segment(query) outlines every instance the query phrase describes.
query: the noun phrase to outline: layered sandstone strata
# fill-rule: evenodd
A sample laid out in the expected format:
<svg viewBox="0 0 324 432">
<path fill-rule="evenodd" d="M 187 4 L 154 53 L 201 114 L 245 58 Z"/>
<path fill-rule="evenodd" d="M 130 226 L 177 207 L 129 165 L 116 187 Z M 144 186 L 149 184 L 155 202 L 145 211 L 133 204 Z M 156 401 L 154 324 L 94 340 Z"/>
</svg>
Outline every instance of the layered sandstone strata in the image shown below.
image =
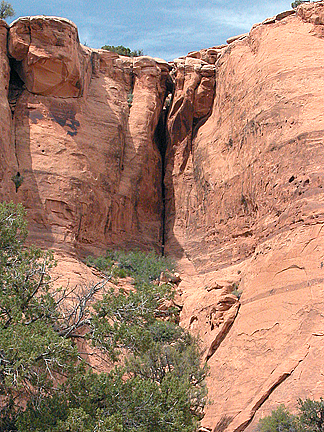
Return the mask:
<svg viewBox="0 0 324 432">
<path fill-rule="evenodd" d="M 201 337 L 210 368 L 209 393 L 212 402 L 202 423 L 209 430 L 241 431 L 248 427 L 253 430 L 259 417 L 284 402 L 295 408 L 297 397 L 319 398 L 324 393 L 324 382 L 322 378 L 324 283 L 323 263 L 324 183 L 324 122 L 322 112 L 324 105 L 322 73 L 324 65 L 323 2 L 303 6 L 253 27 L 249 34 L 232 39 L 229 46 L 222 49 L 215 63 L 216 87 L 211 109 L 205 109 L 202 126 L 193 114 L 196 97 L 199 88 L 195 70 L 176 65 L 175 98 L 168 118 L 169 144 L 166 163 L 167 242 L 166 250 L 182 258 L 188 272 L 181 285 L 184 295 L 182 322 Z M 231 296 L 231 292 L 241 297 L 238 305 Z"/>
</svg>

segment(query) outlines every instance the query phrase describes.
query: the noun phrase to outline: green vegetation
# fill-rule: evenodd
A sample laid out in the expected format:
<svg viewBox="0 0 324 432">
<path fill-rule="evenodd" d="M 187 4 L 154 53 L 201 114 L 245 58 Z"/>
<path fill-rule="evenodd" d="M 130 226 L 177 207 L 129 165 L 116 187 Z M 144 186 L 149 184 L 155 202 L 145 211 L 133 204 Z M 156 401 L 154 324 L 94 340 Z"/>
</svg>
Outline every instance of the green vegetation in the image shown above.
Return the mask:
<svg viewBox="0 0 324 432">
<path fill-rule="evenodd" d="M 296 426 L 297 428 L 295 416 L 291 415 L 288 410 L 284 405 L 280 405 L 276 410 L 272 411 L 271 415 L 263 418 L 259 421 L 258 428 L 260 432 L 292 432 L 297 431 Z"/>
<path fill-rule="evenodd" d="M 24 178 L 20 173 L 21 172 L 17 172 L 17 174 L 11 177 L 11 179 L 14 183 L 16 188 L 16 193 L 21 185 L 22 185 Z"/>
<path fill-rule="evenodd" d="M 297 8 L 300 4 L 307 3 L 311 2 L 309 1 L 311 0 L 295 0 L 292 4 L 291 2 L 291 7 L 293 8 Z"/>
<path fill-rule="evenodd" d="M 127 276 L 132 276 L 136 283 L 151 283 L 159 278 L 162 271 L 167 271 L 172 272 L 174 269 L 174 264 L 170 259 L 158 255 L 154 252 L 146 253 L 137 250 L 129 252 L 114 250 L 116 251 L 108 251 L 105 257 L 100 257 L 96 258 L 89 256 L 86 261 L 86 265 L 93 266 L 107 274 L 117 272 L 116 276 L 119 276 L 118 272 L 121 271 L 125 272 Z"/>
<path fill-rule="evenodd" d="M 24 398 L 34 401 L 41 399 L 42 395 L 48 395 L 52 392 L 53 381 L 46 371 L 49 370 L 52 376 L 64 376 L 70 364 L 75 364 L 78 355 L 72 345 L 61 338 L 55 329 L 56 321 L 58 317 L 56 303 L 50 292 L 50 280 L 47 271 L 54 263 L 51 254 L 44 254 L 39 249 L 23 247 L 27 236 L 26 224 L 24 220 L 24 211 L 21 205 L 16 206 L 12 204 L 0 204 L 0 357 L 0 386 L 1 406 L 0 431 L 14 430 L 15 419 L 21 408 L 17 408 Z"/>
<path fill-rule="evenodd" d="M 185 330 L 176 325 L 178 310 L 170 306 L 174 291 L 171 284 L 158 285 L 155 281 L 160 272 L 171 268 L 171 263 L 153 253 L 146 255 L 140 252 L 109 252 L 105 258 L 89 258 L 87 263 L 97 266 L 105 275 L 104 281 L 82 289 L 55 289 L 47 271 L 56 264 L 51 254 L 32 247 L 24 247 L 27 234 L 24 208 L 11 204 L 0 204 L 0 430 L 4 432 L 151 432 L 195 432 L 206 398 L 205 369 L 200 367 L 197 341 Z M 75 342 L 81 338 L 85 338 L 107 365 L 107 373 L 97 373 L 83 360 Z M 116 270 L 132 277 L 134 282 L 128 291 L 114 287 L 106 289 L 108 281 L 114 277 Z M 99 300 L 93 300 L 97 292 Z"/>
<path fill-rule="evenodd" d="M 290 414 L 288 409 L 283 405 L 281 405 L 268 416 L 260 420 L 258 426 L 258 430 L 261 432 L 323 432 L 324 430 L 324 401 L 321 397 L 320 401 L 315 401 L 310 399 L 298 400 L 298 412 L 296 415 Z"/>
<path fill-rule="evenodd" d="M 105 45 L 100 48 L 102 49 L 117 53 L 117 54 L 130 57 L 137 57 L 142 56 L 144 55 L 143 50 L 131 50 L 130 48 L 122 46 L 123 45 L 115 46 Z"/>
<path fill-rule="evenodd" d="M 3 0 L 2 0 L 0 6 L 0 18 L 3 19 L 9 18 L 14 16 L 15 14 L 15 12 L 11 4 Z"/>
<path fill-rule="evenodd" d="M 237 283 L 233 283 L 232 285 L 232 289 L 231 294 L 236 296 L 239 300 L 240 299 L 243 292 L 242 290 L 239 290 L 239 284 Z"/>
<path fill-rule="evenodd" d="M 244 291 L 235 289 L 230 293 L 233 295 L 237 297 L 238 299 L 238 301 L 241 297 L 243 292 Z"/>
<path fill-rule="evenodd" d="M 133 99 L 133 93 L 131 92 L 130 91 L 127 95 L 127 99 L 128 107 L 130 108 L 132 107 Z"/>
</svg>

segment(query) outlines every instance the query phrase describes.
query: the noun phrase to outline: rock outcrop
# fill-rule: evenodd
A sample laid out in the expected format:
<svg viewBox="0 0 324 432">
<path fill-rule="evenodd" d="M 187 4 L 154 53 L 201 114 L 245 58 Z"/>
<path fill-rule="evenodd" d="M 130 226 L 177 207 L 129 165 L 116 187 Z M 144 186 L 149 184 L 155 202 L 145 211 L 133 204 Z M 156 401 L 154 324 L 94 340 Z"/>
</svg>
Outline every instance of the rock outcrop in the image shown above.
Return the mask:
<svg viewBox="0 0 324 432">
<path fill-rule="evenodd" d="M 67 20 L 47 17 L 28 17 L 17 20 L 9 27 L 0 20 L 0 54 L 1 58 L 0 91 L 1 128 L 0 145 L 0 198 L 21 201 L 27 209 L 32 242 L 60 251 L 60 260 L 71 262 L 86 253 L 104 252 L 108 247 L 162 249 L 177 259 L 181 278 L 181 323 L 201 338 L 204 359 L 210 367 L 208 382 L 210 401 L 202 422 L 204 431 L 252 431 L 261 415 L 267 414 L 281 402 L 295 408 L 297 397 L 323 397 L 324 385 L 321 359 L 324 353 L 323 295 L 324 291 L 324 121 L 321 111 L 324 106 L 322 75 L 324 64 L 324 1 L 300 5 L 297 10 L 285 12 L 254 26 L 249 33 L 231 38 L 228 45 L 217 46 L 191 53 L 170 63 L 144 56 L 133 59 L 102 50 L 93 50 L 79 44 L 76 26 Z M 82 266 L 70 272 L 83 273 Z"/>
<path fill-rule="evenodd" d="M 8 26 L 5 21 L 0 19 L 0 120 L 0 198 L 2 201 L 12 195 L 13 187 L 10 180 L 12 170 L 16 170 L 16 165 L 15 156 L 13 150 L 12 121 L 10 108 L 8 99 L 10 75 L 9 60 L 7 53 L 7 40 Z"/>
<path fill-rule="evenodd" d="M 228 48 L 223 48 L 216 62 L 216 88 L 211 109 L 202 125 L 193 133 L 195 122 L 186 115 L 190 125 L 180 120 L 182 136 L 174 126 L 174 117 L 182 115 L 176 97 L 168 118 L 169 144 L 166 163 L 166 201 L 167 251 L 174 251 L 191 262 L 194 268 L 180 286 L 185 294 L 182 321 L 202 338 L 210 368 L 209 394 L 212 401 L 203 420 L 203 426 L 212 430 L 242 431 L 248 427 L 253 431 L 258 417 L 283 402 L 295 407 L 297 397 L 319 398 L 323 393 L 321 357 L 323 353 L 322 329 L 324 324 L 322 315 L 323 267 L 322 227 L 324 222 L 323 192 L 324 126 L 320 107 L 324 106 L 321 75 L 324 47 L 322 18 L 323 2 L 301 6 L 298 10 L 254 27 L 248 35 L 230 41 Z M 210 316 L 221 300 L 220 290 L 207 288 L 235 285 L 242 292 L 238 314 L 233 308 L 228 320 L 225 339 L 221 336 L 211 337 L 216 328 L 210 322 Z M 183 82 L 192 82 L 192 72 L 187 72 Z M 176 82 L 175 95 L 182 87 L 182 82 Z M 183 96 L 188 97 L 189 92 L 184 87 Z"/>
<path fill-rule="evenodd" d="M 12 102 L 14 106 L 13 123 L 18 171 L 23 180 L 14 199 L 22 202 L 28 210 L 32 237 L 48 247 L 58 246 L 70 251 L 98 248 L 104 250 L 110 246 L 160 248 L 162 235 L 161 156 L 153 137 L 162 109 L 166 91 L 166 84 L 170 67 L 165 61 L 144 57 L 135 60 L 102 50 L 91 50 L 80 45 L 75 25 L 67 20 L 47 17 L 29 17 L 20 19 L 12 24 L 9 31 L 9 54 L 13 59 L 13 70 L 21 90 Z"/>
<path fill-rule="evenodd" d="M 34 94 L 70 98 L 81 96 L 87 83 L 86 76 L 89 62 L 87 56 L 79 43 L 77 28 L 71 21 L 59 18 L 29 17 L 17 20 L 10 27 L 8 44 L 10 56 L 20 62 L 17 67 L 17 71 L 29 92 Z"/>
</svg>

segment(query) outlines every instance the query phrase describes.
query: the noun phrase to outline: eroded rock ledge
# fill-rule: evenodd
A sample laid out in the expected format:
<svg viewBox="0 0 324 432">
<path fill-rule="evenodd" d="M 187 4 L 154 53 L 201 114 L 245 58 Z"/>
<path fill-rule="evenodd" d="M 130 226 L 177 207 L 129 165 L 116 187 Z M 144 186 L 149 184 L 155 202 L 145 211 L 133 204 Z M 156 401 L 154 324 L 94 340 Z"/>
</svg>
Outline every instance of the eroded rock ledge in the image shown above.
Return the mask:
<svg viewBox="0 0 324 432">
<path fill-rule="evenodd" d="M 182 275 L 181 285 L 183 308 L 180 322 L 201 337 L 204 356 L 210 366 L 209 391 L 211 401 L 203 421 L 204 431 L 252 431 L 259 417 L 283 402 L 294 407 L 297 397 L 319 398 L 324 392 L 321 360 L 324 353 L 323 329 L 324 257 L 324 169 L 323 71 L 324 63 L 324 2 L 303 4 L 295 11 L 288 11 L 254 26 L 248 34 L 230 38 L 228 44 L 201 50 L 170 62 L 145 56 L 133 59 L 102 50 L 94 50 L 80 45 L 75 25 L 68 20 L 52 17 L 28 17 L 17 20 L 10 27 L 0 20 L 0 148 L 0 199 L 20 201 L 27 207 L 31 240 L 60 251 L 61 262 L 68 261 L 71 274 L 82 273 L 82 265 L 72 266 L 82 254 L 104 252 L 108 247 L 161 249 L 165 241 L 165 251 L 177 258 Z"/>
</svg>

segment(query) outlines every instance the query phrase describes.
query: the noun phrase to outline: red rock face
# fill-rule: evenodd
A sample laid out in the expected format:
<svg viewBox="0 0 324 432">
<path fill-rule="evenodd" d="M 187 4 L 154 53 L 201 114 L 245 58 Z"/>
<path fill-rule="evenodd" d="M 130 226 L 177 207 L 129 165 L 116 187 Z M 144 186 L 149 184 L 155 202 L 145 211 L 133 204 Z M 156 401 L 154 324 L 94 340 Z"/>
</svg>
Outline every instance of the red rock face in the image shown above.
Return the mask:
<svg viewBox="0 0 324 432">
<path fill-rule="evenodd" d="M 170 225 L 175 227 L 169 230 L 200 267 L 210 269 L 216 261 L 218 268 L 239 262 L 252 254 L 258 243 L 275 232 L 304 218 L 303 209 L 306 205 L 315 209 L 318 195 L 321 191 L 319 178 L 311 182 L 312 169 L 307 165 L 317 163 L 320 156 L 316 143 L 321 143 L 323 126 L 318 107 L 324 102 L 321 93 L 315 90 L 320 86 L 322 61 L 319 54 L 323 48 L 323 40 L 310 33 L 310 24 L 304 24 L 295 16 L 275 24 L 256 27 L 247 38 L 231 45 L 217 62 L 216 81 L 216 93 L 212 113 L 204 125 L 199 128 L 197 136 L 192 139 L 192 129 L 183 132 L 186 138 L 178 140 L 178 133 L 173 131 L 173 107 L 170 115 L 171 153 L 168 164 L 172 167 L 170 185 L 174 189 L 176 217 L 167 211 Z M 191 150 L 185 153 L 178 141 L 190 140 Z M 308 192 L 312 183 L 317 186 L 312 193 Z M 192 76 L 187 74 L 185 79 L 188 83 Z M 182 196 L 187 196 L 188 200 L 184 202 Z M 286 207 L 294 207 L 294 212 Z M 174 185 L 179 182 L 179 189 Z"/>
<path fill-rule="evenodd" d="M 209 393 L 212 403 L 208 408 L 202 424 L 209 430 L 241 431 L 247 428 L 253 431 L 259 417 L 284 402 L 295 408 L 297 397 L 320 398 L 324 390 L 321 376 L 323 348 L 322 326 L 323 292 L 324 287 L 322 226 L 324 221 L 323 204 L 324 123 L 321 113 L 324 102 L 322 80 L 324 46 L 322 17 L 323 3 L 301 6 L 296 12 L 254 27 L 248 35 L 232 41 L 228 48 L 223 48 L 220 57 L 216 62 L 216 89 L 211 112 L 206 122 L 195 131 L 195 122 L 186 114 L 189 124 L 179 120 L 179 127 L 175 129 L 175 118 L 180 116 L 184 105 L 177 106 L 182 86 L 184 99 L 191 93 L 184 87 L 197 88 L 192 72 L 184 73 L 181 80 L 176 81 L 175 98 L 168 121 L 170 137 L 166 173 L 167 195 L 167 250 L 192 262 L 190 273 L 181 285 L 185 296 L 182 323 L 201 336 L 210 368 Z M 238 313 L 232 304 L 227 303 L 227 312 L 219 314 L 225 293 L 242 291 Z"/>
<path fill-rule="evenodd" d="M 14 138 L 13 140 L 11 125 L 12 125 L 11 112 L 8 101 L 9 83 L 10 78 L 9 61 L 7 54 L 7 40 L 8 26 L 5 21 L 0 19 L 0 120 L 0 200 L 2 201 L 7 199 L 14 190 L 14 185 L 10 178 L 16 173 L 16 163 L 14 153 Z"/>
<path fill-rule="evenodd" d="M 92 50 L 80 45 L 74 24 L 62 19 L 38 17 L 20 19 L 11 25 L 8 43 L 12 69 L 9 97 L 13 118 L 8 103 L 9 63 L 6 51 L 7 27 L 3 22 L 0 26 L 1 65 L 0 90 L 1 109 L 0 197 L 23 202 L 28 211 L 32 241 L 59 250 L 63 261 L 67 253 L 103 252 L 108 247 L 161 248 L 162 229 L 165 224 L 165 251 L 177 258 L 182 280 L 180 284 L 183 306 L 181 323 L 202 339 L 203 359 L 211 366 L 208 381 L 210 402 L 202 426 L 209 431 L 253 431 L 260 416 L 267 414 L 281 402 L 294 408 L 298 397 L 318 398 L 324 394 L 322 359 L 324 352 L 323 323 L 324 265 L 324 170 L 323 70 L 324 64 L 324 2 L 304 4 L 295 11 L 288 11 L 253 27 L 249 34 L 231 38 L 228 45 L 201 50 L 170 63 L 144 56 L 132 59 L 102 50 Z M 19 172 L 22 182 L 11 181 Z M 172 91 L 172 98 L 164 105 L 165 97 Z M 165 167 L 164 189 L 162 183 L 162 167 Z M 70 265 L 71 273 L 83 273 Z M 166 127 L 163 113 L 168 113 Z"/>
<path fill-rule="evenodd" d="M 67 20 L 54 18 L 34 17 L 17 20 L 10 28 L 9 53 L 16 61 L 14 66 L 24 84 L 23 90 L 15 102 L 14 131 L 19 171 L 24 180 L 15 197 L 28 208 L 31 236 L 47 246 L 59 246 L 69 251 L 98 249 L 105 250 L 108 246 L 161 248 L 161 219 L 162 207 L 161 184 L 161 157 L 154 139 L 154 134 L 162 108 L 169 68 L 166 62 L 144 57 L 135 60 L 102 50 L 92 50 L 79 45 L 76 26 Z"/>
<path fill-rule="evenodd" d="M 17 68 L 20 76 L 29 92 L 42 95 L 47 95 L 65 98 L 70 97 L 79 97 L 83 92 L 85 85 L 85 81 L 87 57 L 79 44 L 77 27 L 67 19 L 42 17 L 23 17 L 11 25 L 9 35 L 9 54 L 15 59 L 21 62 Z"/>
</svg>

